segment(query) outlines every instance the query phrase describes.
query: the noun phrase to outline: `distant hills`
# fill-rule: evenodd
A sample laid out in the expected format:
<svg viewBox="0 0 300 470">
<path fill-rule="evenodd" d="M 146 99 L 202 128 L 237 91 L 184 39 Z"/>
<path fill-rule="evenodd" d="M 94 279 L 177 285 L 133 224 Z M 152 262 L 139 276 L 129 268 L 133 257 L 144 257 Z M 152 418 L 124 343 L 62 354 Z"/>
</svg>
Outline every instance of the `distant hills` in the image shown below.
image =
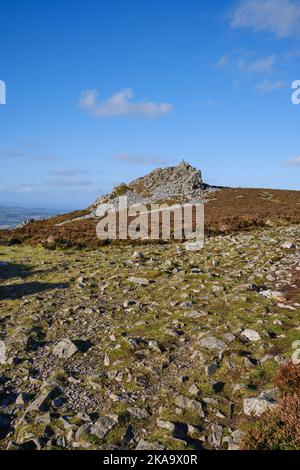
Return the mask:
<svg viewBox="0 0 300 470">
<path fill-rule="evenodd" d="M 38 208 L 34 209 L 30 209 L 19 207 L 9 207 L 0 205 L 0 228 L 4 229 L 5 228 L 13 228 L 20 224 L 29 219 L 33 219 L 37 220 L 51 217 L 58 214 L 60 212 L 56 210 Z"/>
</svg>

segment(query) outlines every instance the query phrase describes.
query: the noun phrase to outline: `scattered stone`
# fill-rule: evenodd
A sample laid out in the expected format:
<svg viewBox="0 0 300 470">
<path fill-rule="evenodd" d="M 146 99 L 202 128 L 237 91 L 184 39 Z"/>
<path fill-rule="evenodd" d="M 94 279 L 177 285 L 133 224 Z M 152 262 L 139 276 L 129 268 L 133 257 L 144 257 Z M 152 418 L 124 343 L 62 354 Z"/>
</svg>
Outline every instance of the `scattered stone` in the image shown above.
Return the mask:
<svg viewBox="0 0 300 470">
<path fill-rule="evenodd" d="M 199 341 L 199 345 L 207 349 L 215 350 L 220 352 L 225 350 L 227 346 L 225 343 L 215 337 L 208 337 Z"/>
<path fill-rule="evenodd" d="M 105 353 L 104 360 L 104 366 L 107 367 L 110 365 L 110 359 L 107 353 Z"/>
<path fill-rule="evenodd" d="M 144 255 L 139 251 L 135 251 L 132 257 L 132 259 L 136 260 L 140 260 L 139 261 L 144 259 Z"/>
<path fill-rule="evenodd" d="M 156 422 L 157 426 L 158 427 L 162 429 L 169 430 L 167 431 L 174 432 L 175 430 L 175 424 L 168 421 L 164 421 L 158 418 Z"/>
<path fill-rule="evenodd" d="M 192 312 L 187 312 L 184 314 L 185 318 L 195 319 L 200 318 L 207 316 L 207 313 L 202 311 L 190 311 Z"/>
<path fill-rule="evenodd" d="M 102 439 L 118 424 L 119 420 L 118 415 L 113 414 L 101 417 L 94 423 L 85 423 L 77 430 L 76 435 L 76 439 L 80 440 L 84 435 L 91 435 L 97 437 L 98 439 Z"/>
<path fill-rule="evenodd" d="M 182 395 L 177 395 L 175 402 L 176 406 L 183 409 L 189 409 L 193 411 L 199 415 L 200 417 L 204 417 L 205 415 L 203 409 L 202 404 L 196 400 L 190 399 Z"/>
<path fill-rule="evenodd" d="M 188 251 L 193 252 L 197 252 L 202 250 L 204 246 L 204 245 L 203 241 L 198 241 L 196 242 L 189 242 L 184 244 L 185 249 Z"/>
<path fill-rule="evenodd" d="M 128 282 L 135 284 L 137 284 L 143 286 L 148 286 L 149 284 L 149 280 L 145 279 L 146 278 L 131 277 L 129 279 L 128 277 Z"/>
<path fill-rule="evenodd" d="M 227 333 L 223 335 L 223 338 L 226 340 L 224 341 L 232 342 L 236 340 L 236 336 L 234 334 L 230 333 Z"/>
<path fill-rule="evenodd" d="M 78 350 L 77 346 L 69 339 L 67 338 L 62 340 L 55 346 L 53 350 L 53 354 L 59 357 L 64 359 L 68 359 L 74 355 Z"/>
<path fill-rule="evenodd" d="M 252 342 L 256 342 L 261 340 L 261 336 L 254 330 L 250 329 L 247 329 L 242 332 L 242 336 L 243 336 L 248 339 L 248 340 Z"/>
<path fill-rule="evenodd" d="M 278 391 L 274 389 L 270 391 L 263 392 L 256 398 L 245 398 L 243 401 L 243 405 L 244 413 L 249 416 L 253 415 L 259 417 L 267 411 L 274 409 L 276 406 L 276 399 Z"/>
<path fill-rule="evenodd" d="M 84 282 L 84 278 L 81 276 L 80 276 L 77 281 L 77 283 L 78 287 L 82 289 L 86 287 L 85 283 Z"/>
<path fill-rule="evenodd" d="M 149 349 L 150 349 L 156 352 L 161 353 L 162 353 L 162 350 L 157 341 L 153 340 L 150 340 L 148 343 L 148 345 Z"/>
<path fill-rule="evenodd" d="M 35 411 L 45 411 L 48 409 L 49 403 L 56 395 L 59 391 L 58 387 L 53 387 L 52 389 L 46 390 L 39 395 L 38 396 L 28 407 L 25 412 L 25 415 L 30 412 Z"/>
<path fill-rule="evenodd" d="M 130 415 L 139 420 L 149 419 L 149 414 L 146 409 L 135 407 L 128 407 L 127 410 Z"/>
<path fill-rule="evenodd" d="M 294 243 L 287 241 L 283 243 L 279 246 L 283 249 L 291 250 L 292 249 L 296 248 L 296 245 Z"/>
<path fill-rule="evenodd" d="M 0 365 L 5 365 L 6 363 L 6 346 L 4 341 L 0 341 Z"/>
<path fill-rule="evenodd" d="M 221 445 L 222 441 L 223 432 L 223 428 L 220 426 L 216 424 L 213 424 L 212 426 L 210 439 L 213 445 L 216 449 L 219 449 Z"/>
<path fill-rule="evenodd" d="M 197 396 L 199 392 L 199 391 L 198 387 L 194 384 L 192 384 L 189 389 L 189 393 L 192 395 Z"/>
<path fill-rule="evenodd" d="M 269 299 L 275 300 L 277 302 L 285 302 L 286 299 L 285 298 L 282 293 L 282 292 L 277 291 L 273 291 L 270 289 L 260 292 L 260 295 Z"/>
<path fill-rule="evenodd" d="M 280 365 L 287 365 L 285 364 L 289 363 L 289 359 L 286 357 L 282 355 L 278 355 L 274 357 L 274 360 Z"/>
<path fill-rule="evenodd" d="M 143 439 L 140 439 L 137 445 L 135 450 L 164 450 L 165 448 L 164 446 L 156 442 L 149 442 Z"/>
</svg>

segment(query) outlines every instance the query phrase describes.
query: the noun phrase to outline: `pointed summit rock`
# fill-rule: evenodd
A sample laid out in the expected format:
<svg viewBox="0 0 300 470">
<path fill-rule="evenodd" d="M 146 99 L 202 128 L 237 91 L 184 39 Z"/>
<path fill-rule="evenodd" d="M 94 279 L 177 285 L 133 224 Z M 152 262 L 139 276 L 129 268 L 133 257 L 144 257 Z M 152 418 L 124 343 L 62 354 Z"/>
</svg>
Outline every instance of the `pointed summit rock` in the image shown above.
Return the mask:
<svg viewBox="0 0 300 470">
<path fill-rule="evenodd" d="M 95 206 L 104 203 L 117 203 L 119 196 L 127 196 L 128 200 L 128 205 L 156 203 L 168 203 L 201 202 L 204 187 L 201 172 L 183 160 L 178 166 L 163 168 L 158 168 L 142 178 L 137 179 L 128 184 L 122 184 L 118 186 L 110 193 L 100 198 L 96 201 Z"/>
</svg>

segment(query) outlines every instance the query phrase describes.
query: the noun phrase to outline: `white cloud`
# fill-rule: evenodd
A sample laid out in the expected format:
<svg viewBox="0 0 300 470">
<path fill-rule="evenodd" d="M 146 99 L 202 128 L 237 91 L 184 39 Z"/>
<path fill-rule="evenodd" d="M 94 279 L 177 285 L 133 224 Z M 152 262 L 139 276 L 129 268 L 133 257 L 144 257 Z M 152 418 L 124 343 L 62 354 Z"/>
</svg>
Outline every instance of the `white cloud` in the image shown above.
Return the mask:
<svg viewBox="0 0 300 470">
<path fill-rule="evenodd" d="M 129 115 L 147 117 L 152 117 L 164 115 L 170 112 L 172 108 L 172 105 L 167 103 L 158 103 L 142 101 L 138 102 L 132 102 L 133 92 L 130 88 L 128 89 L 122 90 L 114 94 L 106 100 L 99 103 L 97 100 L 98 94 L 97 90 L 92 90 L 84 91 L 79 102 L 79 108 L 88 110 L 94 117 L 104 118 Z"/>
<path fill-rule="evenodd" d="M 131 155 L 124 153 L 119 153 L 113 157 L 113 160 L 124 162 L 135 165 L 158 165 L 165 164 L 165 160 L 161 157 L 157 156 L 153 156 L 145 154 L 135 155 Z"/>
<path fill-rule="evenodd" d="M 284 81 L 280 81 L 272 82 L 268 80 L 265 80 L 257 85 L 256 87 L 256 91 L 257 91 L 260 93 L 264 94 L 281 90 L 283 88 L 287 85 L 286 84 Z"/>
<path fill-rule="evenodd" d="M 288 164 L 295 166 L 300 166 L 300 155 L 298 156 L 297 156 L 293 158 L 288 161 Z"/>
<path fill-rule="evenodd" d="M 231 26 L 234 28 L 250 28 L 256 32 L 262 31 L 272 33 L 278 38 L 282 38 L 294 35 L 298 35 L 300 31 L 299 27 L 300 19 L 300 5 L 299 1 L 291 0 L 241 0 L 238 5 L 231 13 L 230 18 Z"/>
</svg>

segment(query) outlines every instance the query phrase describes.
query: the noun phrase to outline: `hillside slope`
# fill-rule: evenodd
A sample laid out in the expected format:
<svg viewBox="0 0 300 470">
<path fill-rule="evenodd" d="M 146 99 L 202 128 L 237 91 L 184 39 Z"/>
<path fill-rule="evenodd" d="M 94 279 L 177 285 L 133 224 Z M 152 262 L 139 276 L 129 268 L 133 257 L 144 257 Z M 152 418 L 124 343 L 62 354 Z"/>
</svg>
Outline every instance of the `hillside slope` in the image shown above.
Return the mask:
<svg viewBox="0 0 300 470">
<path fill-rule="evenodd" d="M 253 228 L 283 225 L 300 222 L 300 191 L 229 188 L 225 188 L 206 195 L 205 214 L 205 229 L 207 235 L 224 234 L 242 230 L 249 230 Z M 96 236 L 96 228 L 97 220 L 92 218 L 78 220 L 79 217 L 90 216 L 90 210 L 86 210 L 55 217 L 42 221 L 33 222 L 21 228 L 13 230 L 0 230 L 0 243 L 21 243 L 26 242 L 32 244 L 42 243 L 50 246 L 59 246 L 96 247 L 102 245 Z M 74 219 L 78 219 L 73 222 L 59 226 L 58 224 Z"/>
</svg>

